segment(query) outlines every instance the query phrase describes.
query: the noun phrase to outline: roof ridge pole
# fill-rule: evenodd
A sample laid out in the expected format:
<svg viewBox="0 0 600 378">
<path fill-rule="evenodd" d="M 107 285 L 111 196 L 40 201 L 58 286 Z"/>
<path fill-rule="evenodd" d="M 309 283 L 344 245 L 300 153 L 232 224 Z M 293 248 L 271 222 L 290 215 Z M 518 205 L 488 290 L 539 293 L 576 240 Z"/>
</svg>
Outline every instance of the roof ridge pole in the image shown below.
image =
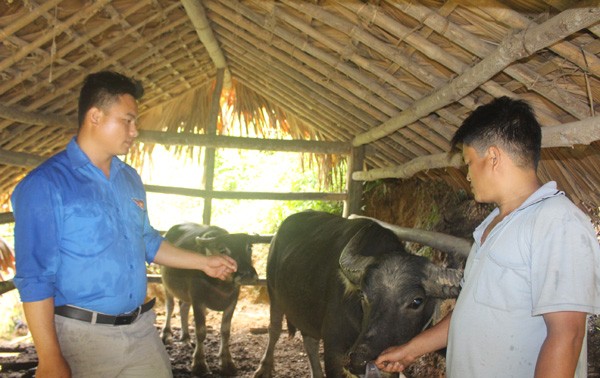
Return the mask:
<svg viewBox="0 0 600 378">
<path fill-rule="evenodd" d="M 206 48 L 208 53 L 215 65 L 217 69 L 224 69 L 223 88 L 227 90 L 231 88 L 232 84 L 231 79 L 231 75 L 228 66 L 221 48 L 214 34 L 200 0 L 181 0 L 181 2 L 196 31 L 201 42 Z"/>
<path fill-rule="evenodd" d="M 577 31 L 592 25 L 600 20 L 600 7 L 593 7 L 589 6 L 566 10 L 542 24 L 509 36 L 501 43 L 497 49 L 477 64 L 432 94 L 413 103 L 409 108 L 380 125 L 366 132 L 355 137 L 352 144 L 358 146 L 378 140 L 413 122 L 463 97 L 487 81 L 515 61 L 531 55 L 539 50 L 565 38 Z"/>
</svg>

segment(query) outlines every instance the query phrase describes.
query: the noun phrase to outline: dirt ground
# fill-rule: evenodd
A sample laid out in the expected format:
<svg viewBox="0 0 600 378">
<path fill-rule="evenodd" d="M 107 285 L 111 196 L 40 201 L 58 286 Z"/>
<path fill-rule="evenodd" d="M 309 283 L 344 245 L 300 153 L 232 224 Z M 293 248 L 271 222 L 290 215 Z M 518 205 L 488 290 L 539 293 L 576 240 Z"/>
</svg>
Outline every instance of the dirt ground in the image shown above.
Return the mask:
<svg viewBox="0 0 600 378">
<path fill-rule="evenodd" d="M 242 299 L 238 304 L 233 321 L 231 341 L 231 351 L 239 372 L 235 377 L 251 377 L 258 365 L 266 346 L 267 336 L 266 329 L 269 321 L 268 304 L 258 304 L 249 299 Z M 291 339 L 284 330 L 276 348 L 275 376 L 283 378 L 299 378 L 310 377 L 307 359 L 303 349 L 301 337 L 297 335 Z M 0 370 L 0 378 L 34 377 L 36 356 L 29 338 L 17 343 L 0 343 L 0 350 L 7 348 L 20 351 L 16 357 L 0 357 L 0 365 L 7 362 L 20 362 L 22 367 L 12 371 Z M 174 333 L 173 344 L 166 346 L 172 362 L 174 378 L 191 377 L 190 368 L 193 345 L 179 342 L 180 328 L 179 317 L 177 313 L 172 323 Z M 445 359 L 440 354 L 432 354 L 423 357 L 413 365 L 405 374 L 407 378 L 444 378 Z M 208 311 L 208 334 L 205 343 L 207 362 L 215 377 L 220 377 L 218 361 L 220 313 Z M 600 317 L 590 318 L 590 330 L 588 334 L 589 369 L 588 378 L 600 378 Z M 164 310 L 162 305 L 157 305 L 157 332 L 164 322 Z M 193 328 L 189 331 L 194 334 Z"/>
</svg>

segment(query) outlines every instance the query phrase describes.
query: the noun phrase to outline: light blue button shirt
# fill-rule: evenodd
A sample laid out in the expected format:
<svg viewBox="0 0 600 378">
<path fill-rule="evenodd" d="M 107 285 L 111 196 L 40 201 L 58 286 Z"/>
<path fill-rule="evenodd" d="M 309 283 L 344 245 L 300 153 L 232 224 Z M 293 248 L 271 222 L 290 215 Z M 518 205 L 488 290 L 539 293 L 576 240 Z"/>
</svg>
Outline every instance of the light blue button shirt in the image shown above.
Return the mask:
<svg viewBox="0 0 600 378">
<path fill-rule="evenodd" d="M 15 220 L 15 239 L 16 273 L 14 281 L 23 302 L 32 302 L 54 297 L 56 306 L 68 304 L 113 315 L 129 312 L 144 302 L 146 291 L 146 262 L 152 262 L 163 239 L 150 225 L 146 207 L 146 195 L 141 179 L 134 169 L 117 158 L 113 157 L 109 179 L 90 161 L 73 138 L 65 150 L 52 157 L 35 169 L 18 184 L 11 198 Z"/>
</svg>

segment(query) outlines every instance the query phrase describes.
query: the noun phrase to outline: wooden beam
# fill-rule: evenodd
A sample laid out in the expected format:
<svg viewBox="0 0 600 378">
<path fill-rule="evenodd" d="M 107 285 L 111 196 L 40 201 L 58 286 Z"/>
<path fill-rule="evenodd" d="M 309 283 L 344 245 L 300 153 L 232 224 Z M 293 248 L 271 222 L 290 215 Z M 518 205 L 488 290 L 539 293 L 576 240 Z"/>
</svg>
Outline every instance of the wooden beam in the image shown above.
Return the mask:
<svg viewBox="0 0 600 378">
<path fill-rule="evenodd" d="M 596 116 L 572 123 L 561 125 L 542 127 L 542 147 L 573 147 L 576 145 L 588 145 L 595 141 L 600 140 L 600 116 Z"/>
<path fill-rule="evenodd" d="M 347 199 L 347 193 L 327 193 L 309 192 L 303 193 L 263 192 L 250 192 L 228 191 L 215 191 L 209 192 L 205 190 L 159 186 L 153 185 L 143 185 L 148 192 L 182 195 L 194 197 L 202 197 L 209 196 L 215 199 L 239 199 L 262 200 L 311 200 L 334 201 L 343 201 Z"/>
<path fill-rule="evenodd" d="M 168 133 L 156 131 L 140 130 L 137 140 L 141 142 L 168 145 L 203 146 L 211 148 L 229 148 L 255 150 L 262 150 L 326 154 L 334 154 L 349 155 L 351 150 L 351 143 L 343 142 L 313 141 L 301 140 L 284 140 L 222 136 L 218 136 L 199 134 Z M 9 151 L 0 149 L 0 164 L 19 166 L 29 168 L 35 167 L 45 160 L 46 157 L 26 153 Z M 371 148 L 366 150 L 369 151 L 373 152 Z"/>
<path fill-rule="evenodd" d="M 60 115 L 41 113 L 36 113 L 28 111 L 25 109 L 14 105 L 6 106 L 0 104 L 0 117 L 26 124 L 46 126 L 56 126 L 72 128 L 77 128 L 77 121 L 75 117 L 69 117 Z"/>
<path fill-rule="evenodd" d="M 479 63 L 459 76 L 437 91 L 413 104 L 403 112 L 385 122 L 381 125 L 355 137 L 353 141 L 354 146 L 366 144 L 382 138 L 463 97 L 490 79 L 513 62 L 533 54 L 537 51 L 561 40 L 581 29 L 600 21 L 600 7 L 583 7 L 564 11 L 544 23 L 520 32 L 505 39 L 495 51 L 490 54 Z"/>
<path fill-rule="evenodd" d="M 12 280 L 9 280 L 5 281 L 0 281 L 0 295 L 12 290 L 16 288 L 15 287 L 14 284 Z"/>
<path fill-rule="evenodd" d="M 421 171 L 438 168 L 455 167 L 461 167 L 464 163 L 460 154 L 442 153 L 438 154 L 425 156 L 414 159 L 405 164 L 399 166 L 375 169 L 352 173 L 352 179 L 360 181 L 370 181 L 387 178 L 399 178 L 406 179 Z M 593 142 L 600 140 L 600 115 L 583 120 L 563 125 L 542 127 L 542 148 L 559 147 L 573 147 L 576 145 L 588 145 Z"/>
<path fill-rule="evenodd" d="M 381 168 L 358 172 L 354 172 L 352 175 L 352 180 L 365 181 L 372 181 L 385 178 L 409 178 L 421 171 L 438 168 L 443 168 L 451 166 L 458 167 L 464 164 L 463 162 L 462 155 L 457 153 L 453 154 L 441 153 L 416 158 L 402 165 L 393 167 Z"/>
<path fill-rule="evenodd" d="M 364 165 L 365 151 L 364 146 L 353 148 L 353 152 L 349 160 L 346 184 L 346 190 L 348 194 L 348 199 L 344 202 L 343 216 L 347 217 L 351 214 L 362 214 L 362 208 L 363 183 L 350 179 L 353 172 L 362 170 Z"/>
<path fill-rule="evenodd" d="M 229 90 L 232 86 L 231 77 L 225 57 L 213 32 L 203 7 L 201 1 L 197 0 L 181 0 L 186 12 L 192 23 L 202 44 L 204 45 L 216 68 L 224 70 L 223 87 Z"/>
<path fill-rule="evenodd" d="M 293 152 L 317 153 L 330 154 L 350 154 L 351 148 L 350 143 L 346 142 L 311 141 L 303 140 L 287 140 L 233 137 L 229 136 L 199 134 L 167 133 L 158 131 L 140 130 L 137 140 L 146 143 L 153 143 L 169 145 L 203 146 L 211 148 L 232 148 L 254 150 L 263 150 Z"/>
<path fill-rule="evenodd" d="M 219 68 L 217 71 L 217 78 L 215 88 L 212 94 L 211 104 L 208 122 L 205 129 L 207 135 L 216 135 L 218 116 L 220 113 L 220 100 L 223 87 L 224 72 L 224 68 Z M 208 193 L 212 193 L 214 185 L 214 178 L 216 150 L 213 148 L 205 148 L 203 179 L 203 186 Z M 210 225 L 211 223 L 212 207 L 212 197 L 208 195 L 204 197 L 203 216 L 203 224 Z"/>
<path fill-rule="evenodd" d="M 27 153 L 16 152 L 0 149 L 0 164 L 16 166 L 27 168 L 33 168 L 37 166 L 43 162 L 47 158 Z"/>
<path fill-rule="evenodd" d="M 12 212 L 6 212 L 4 213 L 0 213 L 0 224 L 13 223 L 14 221 L 14 216 Z"/>
</svg>

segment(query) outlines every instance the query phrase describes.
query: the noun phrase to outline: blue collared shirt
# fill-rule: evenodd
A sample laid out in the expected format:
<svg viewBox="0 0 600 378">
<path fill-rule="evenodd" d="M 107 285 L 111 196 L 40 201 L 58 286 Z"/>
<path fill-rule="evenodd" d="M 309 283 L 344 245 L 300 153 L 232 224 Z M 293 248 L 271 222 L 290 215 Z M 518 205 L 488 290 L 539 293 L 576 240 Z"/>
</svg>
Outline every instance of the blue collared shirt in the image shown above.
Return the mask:
<svg viewBox="0 0 600 378">
<path fill-rule="evenodd" d="M 65 150 L 52 157 L 28 174 L 17 186 L 11 198 L 15 220 L 15 239 L 16 273 L 14 281 L 23 302 L 32 302 L 54 297 L 56 306 L 67 304 L 114 315 L 128 312 L 143 303 L 146 293 L 146 264 L 153 261 L 163 238 L 149 223 L 146 205 L 146 194 L 140 177 L 133 168 L 114 157 L 111 165 L 110 178 L 106 177 L 100 169 L 94 166 L 73 138 Z"/>
</svg>

